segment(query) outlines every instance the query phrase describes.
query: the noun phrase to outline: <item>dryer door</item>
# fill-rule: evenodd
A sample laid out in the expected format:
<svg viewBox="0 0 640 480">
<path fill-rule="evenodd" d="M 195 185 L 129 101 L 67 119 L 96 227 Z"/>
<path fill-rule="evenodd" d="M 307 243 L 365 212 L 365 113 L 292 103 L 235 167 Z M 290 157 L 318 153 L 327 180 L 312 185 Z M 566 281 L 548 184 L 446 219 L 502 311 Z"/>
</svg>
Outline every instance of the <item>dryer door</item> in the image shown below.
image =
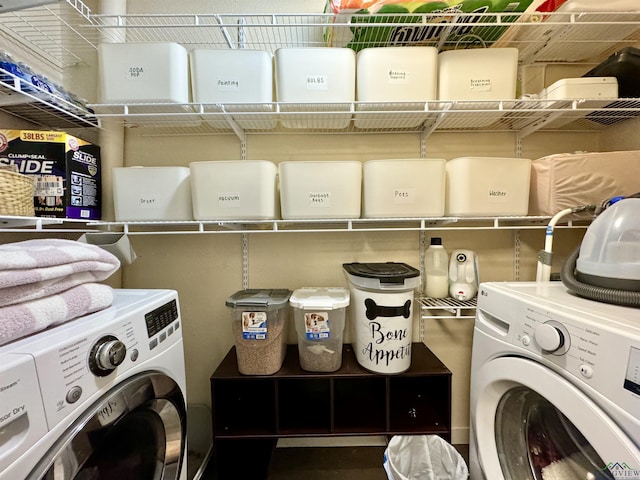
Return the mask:
<svg viewBox="0 0 640 480">
<path fill-rule="evenodd" d="M 120 480 L 175 480 L 179 478 L 185 446 L 186 430 L 186 407 L 183 394 L 178 386 L 170 377 L 157 373 L 144 373 L 121 382 L 91 407 L 71 426 L 30 474 L 27 479 L 68 480 L 115 479 Z"/>
<path fill-rule="evenodd" d="M 640 452 L 629 438 L 598 406 L 575 387 L 550 370 L 530 360 L 514 357 L 503 357 L 488 362 L 478 372 L 475 380 L 478 394 L 472 413 L 474 419 L 478 455 L 487 479 L 495 480 L 560 479 L 588 478 L 594 480 L 627 478 L 640 472 Z"/>
</svg>

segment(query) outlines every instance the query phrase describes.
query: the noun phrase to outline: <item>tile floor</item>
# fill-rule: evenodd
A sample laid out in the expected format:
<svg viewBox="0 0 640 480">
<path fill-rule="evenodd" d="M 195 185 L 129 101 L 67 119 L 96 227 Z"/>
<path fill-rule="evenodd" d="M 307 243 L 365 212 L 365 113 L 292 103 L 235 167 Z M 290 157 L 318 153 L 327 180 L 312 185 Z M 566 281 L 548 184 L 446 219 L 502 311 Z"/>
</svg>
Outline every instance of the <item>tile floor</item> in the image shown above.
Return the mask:
<svg viewBox="0 0 640 480">
<path fill-rule="evenodd" d="M 245 476 L 241 469 L 237 478 L 246 478 L 250 480 L 374 480 L 387 480 L 387 476 L 382 466 L 384 446 L 367 447 L 357 446 L 355 447 L 315 447 L 293 448 L 277 448 L 271 458 L 268 473 Z M 200 480 L 226 480 L 235 476 L 228 474 L 217 477 L 214 458 L 203 472 Z M 454 445 L 455 446 L 468 463 L 468 445 Z M 251 462 L 251 452 L 246 459 Z M 247 465 L 238 465 L 243 470 Z"/>
</svg>

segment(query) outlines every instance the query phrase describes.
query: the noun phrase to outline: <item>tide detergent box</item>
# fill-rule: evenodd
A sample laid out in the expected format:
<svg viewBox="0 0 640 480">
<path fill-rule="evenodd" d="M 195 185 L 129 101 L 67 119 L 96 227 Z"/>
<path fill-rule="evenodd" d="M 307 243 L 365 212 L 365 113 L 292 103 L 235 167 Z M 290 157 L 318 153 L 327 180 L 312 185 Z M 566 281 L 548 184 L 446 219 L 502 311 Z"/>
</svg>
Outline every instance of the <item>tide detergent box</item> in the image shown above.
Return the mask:
<svg viewBox="0 0 640 480">
<path fill-rule="evenodd" d="M 31 130 L 0 130 L 0 165 L 15 165 L 20 173 L 34 177 L 34 207 L 36 216 L 90 220 L 97 220 L 101 218 L 101 180 L 100 147 L 63 132 Z"/>
</svg>

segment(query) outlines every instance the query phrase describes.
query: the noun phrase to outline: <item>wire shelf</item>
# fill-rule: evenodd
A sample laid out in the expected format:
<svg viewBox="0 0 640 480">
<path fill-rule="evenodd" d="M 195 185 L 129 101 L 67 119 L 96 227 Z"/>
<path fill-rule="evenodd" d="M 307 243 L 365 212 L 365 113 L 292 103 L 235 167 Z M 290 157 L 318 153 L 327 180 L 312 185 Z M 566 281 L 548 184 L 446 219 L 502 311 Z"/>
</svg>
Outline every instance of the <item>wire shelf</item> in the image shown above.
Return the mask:
<svg viewBox="0 0 640 480">
<path fill-rule="evenodd" d="M 477 298 L 463 301 L 449 297 L 443 298 L 419 297 L 418 301 L 421 307 L 421 319 L 428 319 L 453 318 L 462 318 L 471 319 L 475 318 L 475 311 L 477 303 Z"/>
</svg>

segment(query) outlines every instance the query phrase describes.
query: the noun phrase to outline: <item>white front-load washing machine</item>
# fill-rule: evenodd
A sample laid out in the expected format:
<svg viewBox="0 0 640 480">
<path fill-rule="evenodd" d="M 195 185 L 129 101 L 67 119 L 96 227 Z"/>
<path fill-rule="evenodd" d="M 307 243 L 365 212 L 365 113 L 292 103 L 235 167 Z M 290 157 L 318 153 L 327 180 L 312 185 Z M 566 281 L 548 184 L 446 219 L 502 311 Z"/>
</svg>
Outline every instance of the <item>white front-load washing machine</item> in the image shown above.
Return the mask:
<svg viewBox="0 0 640 480">
<path fill-rule="evenodd" d="M 559 282 L 533 283 L 496 283 L 482 283 L 479 289 L 472 355 L 470 413 L 470 480 L 640 479 L 640 309 L 608 305 L 574 296 Z"/>
<path fill-rule="evenodd" d="M 111 307 L 0 347 L 0 480 L 42 479 L 71 480 L 107 479 L 122 480 L 186 480 L 186 391 L 181 319 L 177 293 L 171 290 L 138 290 L 118 289 Z"/>
</svg>

